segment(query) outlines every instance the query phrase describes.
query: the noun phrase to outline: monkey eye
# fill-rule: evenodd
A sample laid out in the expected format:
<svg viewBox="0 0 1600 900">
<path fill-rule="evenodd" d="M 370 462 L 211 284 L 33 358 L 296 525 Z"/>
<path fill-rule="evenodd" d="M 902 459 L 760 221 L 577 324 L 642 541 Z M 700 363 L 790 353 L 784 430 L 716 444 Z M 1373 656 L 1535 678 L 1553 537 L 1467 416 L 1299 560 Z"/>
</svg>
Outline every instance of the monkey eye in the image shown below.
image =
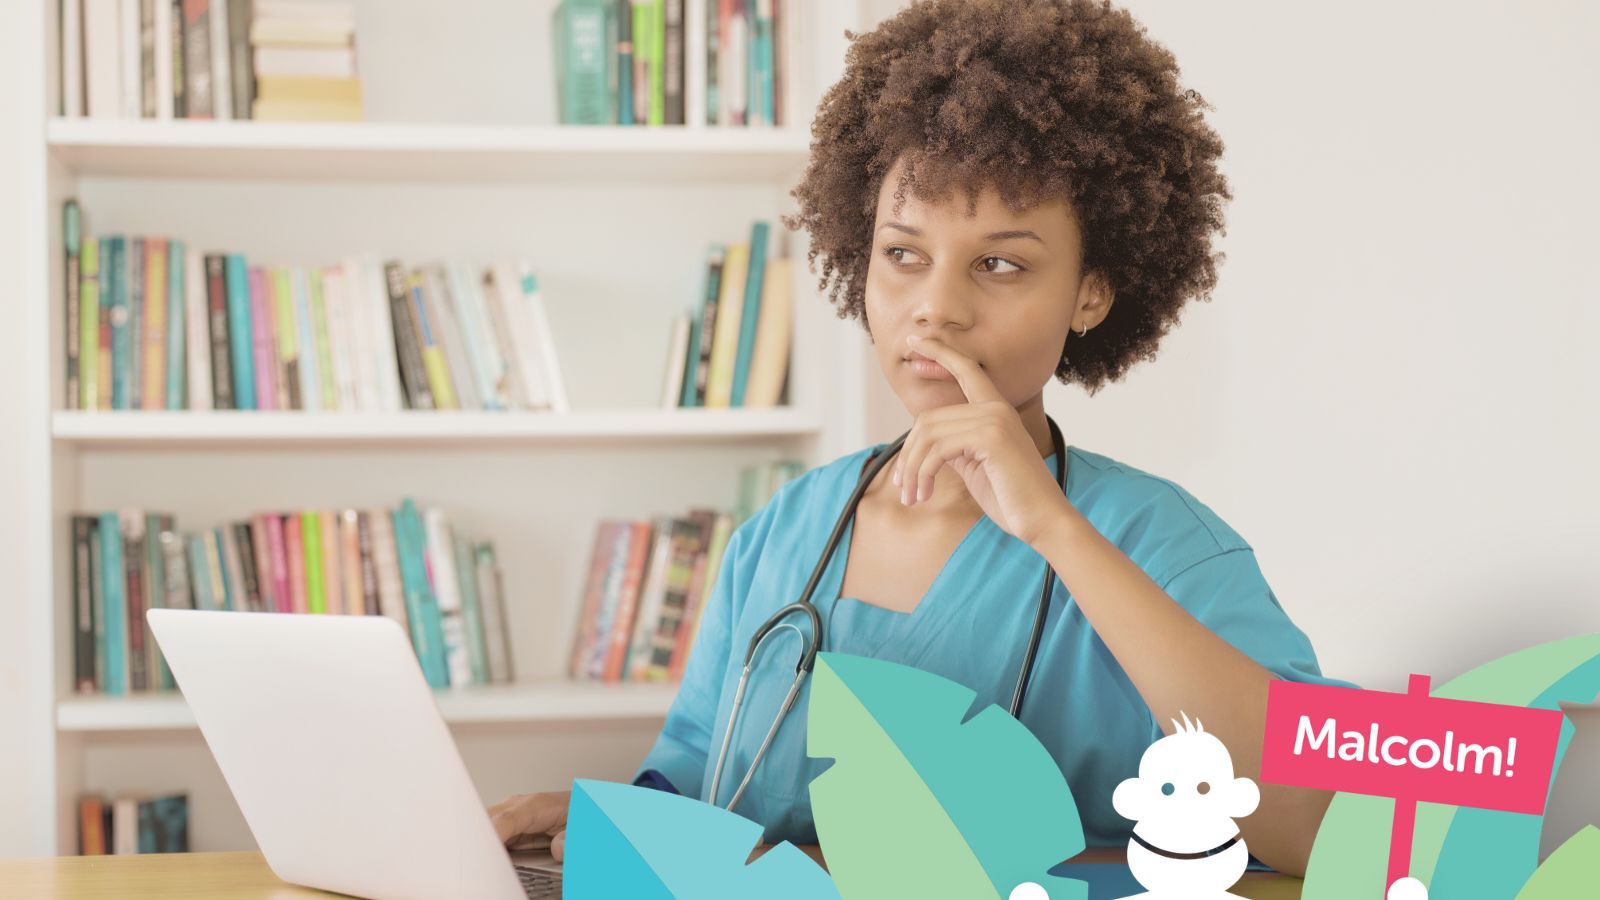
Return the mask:
<svg viewBox="0 0 1600 900">
<path fill-rule="evenodd" d="M 1162 784 L 1161 791 L 1163 795 L 1170 796 L 1175 792 L 1175 787 L 1172 783 L 1168 782 Z"/>
<path fill-rule="evenodd" d="M 1205 795 L 1209 792 L 1210 786 L 1207 782 L 1203 781 L 1197 784 L 1196 788 L 1198 795 Z"/>
</svg>

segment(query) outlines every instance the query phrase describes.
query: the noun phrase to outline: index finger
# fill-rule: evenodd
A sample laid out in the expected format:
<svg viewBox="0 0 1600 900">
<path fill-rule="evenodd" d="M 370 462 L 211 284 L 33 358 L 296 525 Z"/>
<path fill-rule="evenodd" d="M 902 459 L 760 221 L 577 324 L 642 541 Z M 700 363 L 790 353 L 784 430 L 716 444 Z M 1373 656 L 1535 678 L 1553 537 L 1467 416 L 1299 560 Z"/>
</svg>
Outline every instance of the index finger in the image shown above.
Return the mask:
<svg viewBox="0 0 1600 900">
<path fill-rule="evenodd" d="M 909 346 L 917 352 L 934 360 L 951 372 L 969 402 L 983 402 L 1005 399 L 989 377 L 976 362 L 939 339 L 908 335 Z"/>
</svg>

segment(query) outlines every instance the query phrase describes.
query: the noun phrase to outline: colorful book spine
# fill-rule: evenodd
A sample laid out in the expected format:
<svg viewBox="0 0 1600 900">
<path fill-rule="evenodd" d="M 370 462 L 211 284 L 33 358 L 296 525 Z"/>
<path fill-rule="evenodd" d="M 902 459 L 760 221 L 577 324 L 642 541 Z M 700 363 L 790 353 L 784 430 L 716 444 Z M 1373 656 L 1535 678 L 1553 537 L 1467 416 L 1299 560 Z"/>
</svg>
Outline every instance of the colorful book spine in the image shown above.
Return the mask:
<svg viewBox="0 0 1600 900">
<path fill-rule="evenodd" d="M 289 270 L 275 267 L 272 271 L 275 334 L 280 369 L 279 376 L 284 388 L 280 395 L 280 408 L 295 410 L 303 409 L 301 366 L 298 347 L 298 328 L 296 320 L 295 289 L 292 284 Z"/>
<path fill-rule="evenodd" d="M 88 515 L 73 515 L 71 519 L 73 560 L 72 575 L 72 592 L 74 607 L 74 643 L 75 653 L 74 690 L 81 693 L 96 691 L 96 622 L 94 601 L 95 589 L 94 581 L 95 569 L 91 543 L 97 539 L 98 519 Z"/>
<path fill-rule="evenodd" d="M 398 557 L 406 599 L 407 616 L 412 628 L 412 637 L 426 681 L 434 688 L 445 688 L 450 686 L 438 606 L 429 583 L 425 565 L 425 540 L 420 518 L 413 501 L 407 498 L 393 515 Z"/>
<path fill-rule="evenodd" d="M 508 683 L 514 680 L 509 630 L 504 605 L 504 592 L 501 574 L 496 562 L 492 544 L 485 542 L 475 546 L 476 581 L 484 617 L 487 663 L 490 682 Z"/>
<path fill-rule="evenodd" d="M 213 409 L 212 369 L 210 353 L 210 318 L 208 287 L 203 256 L 199 250 L 189 246 L 185 252 L 185 320 L 187 372 L 186 394 L 189 408 L 198 411 L 207 411 Z"/>
<path fill-rule="evenodd" d="M 294 319 L 297 335 L 301 408 L 310 411 L 319 411 L 323 409 L 319 370 L 319 357 L 311 313 L 311 291 L 308 271 L 302 267 L 292 267 L 291 273 L 294 307 Z"/>
<path fill-rule="evenodd" d="M 212 583 L 205 549 L 206 539 L 202 534 L 191 534 L 186 538 L 191 590 L 193 594 L 195 609 L 214 610 L 221 608 L 213 594 L 211 587 Z"/>
<path fill-rule="evenodd" d="M 288 566 L 288 577 L 292 608 L 290 612 L 306 614 L 309 610 L 305 558 L 305 550 L 303 528 L 303 517 L 297 513 L 291 512 L 284 515 L 284 536 Z"/>
<path fill-rule="evenodd" d="M 230 410 L 235 408 L 233 364 L 231 357 L 229 330 L 229 312 L 225 270 L 226 255 L 213 253 L 204 255 L 207 299 L 213 409 Z"/>
<path fill-rule="evenodd" d="M 170 302 L 169 297 L 168 242 L 161 238 L 148 238 L 145 243 L 146 250 L 144 302 L 144 352 L 142 401 L 141 408 L 148 411 L 159 411 L 165 407 L 167 392 L 167 318 Z"/>
<path fill-rule="evenodd" d="M 82 400 L 80 344 L 82 308 L 80 294 L 82 286 L 81 265 L 82 246 L 80 209 L 76 200 L 70 198 L 63 203 L 63 231 L 65 307 L 66 321 L 64 332 L 65 348 L 65 409 L 78 409 Z"/>
<path fill-rule="evenodd" d="M 307 594 L 307 612 L 314 614 L 323 614 L 327 612 L 324 577 L 322 561 L 323 548 L 321 533 L 321 520 L 315 511 L 302 511 L 300 515 L 304 552 L 305 578 Z"/>
<path fill-rule="evenodd" d="M 317 382 L 322 409 L 331 411 L 339 408 L 333 358 L 333 348 L 328 328 L 327 301 L 322 269 L 314 267 L 307 272 L 311 314 L 317 357 Z"/>
<path fill-rule="evenodd" d="M 743 289 L 743 301 L 730 402 L 732 407 L 744 407 L 747 387 L 759 319 L 770 226 L 766 220 L 759 220 L 752 226 L 749 262 Z"/>
<path fill-rule="evenodd" d="M 428 387 L 438 409 L 457 409 L 458 407 L 442 347 L 427 312 L 427 305 L 424 297 L 425 285 L 421 272 L 411 272 L 408 281 L 413 308 L 419 328 L 418 336 L 422 347 L 422 360 L 427 377 Z"/>
<path fill-rule="evenodd" d="M 257 408 L 253 340 L 254 326 L 252 322 L 250 285 L 247 261 L 241 253 L 226 254 L 226 288 L 229 341 L 235 408 L 242 410 L 253 410 Z"/>
<path fill-rule="evenodd" d="M 223 531 L 219 528 L 212 528 L 205 535 L 204 547 L 211 584 L 212 594 L 222 611 L 243 611 L 243 603 L 235 600 L 235 591 L 226 562 Z"/>
<path fill-rule="evenodd" d="M 128 302 L 127 267 L 127 248 L 125 236 L 118 235 L 111 238 L 110 272 L 111 378 L 111 408 L 115 410 L 129 409 L 132 344 L 129 326 L 130 315 Z"/>
<path fill-rule="evenodd" d="M 476 561 L 467 538 L 458 531 L 452 535 L 454 560 L 463 621 L 469 655 L 471 683 L 482 684 L 489 682 L 488 660 L 484 624 L 476 582 Z"/>
<path fill-rule="evenodd" d="M 248 270 L 248 288 L 252 327 L 252 358 L 255 383 L 256 409 L 271 411 L 279 408 L 276 392 L 276 366 L 273 354 L 273 309 L 269 295 L 265 270 L 257 265 Z"/>
<path fill-rule="evenodd" d="M 79 289 L 80 308 L 78 342 L 79 376 L 81 396 L 78 405 L 85 410 L 98 410 L 101 405 L 99 389 L 99 326 L 101 297 L 100 258 L 100 240 L 90 239 L 82 243 L 80 254 L 81 283 Z"/>
<path fill-rule="evenodd" d="M 164 377 L 164 409 L 179 410 L 185 407 L 185 375 L 187 364 L 185 343 L 186 319 L 186 245 L 182 240 L 172 239 L 168 244 L 167 273 L 167 327 L 165 356 L 166 362 Z"/>
<path fill-rule="evenodd" d="M 127 649 L 129 645 L 124 589 L 125 579 L 121 528 L 117 512 L 101 513 L 99 531 L 101 550 L 102 593 L 105 627 L 106 665 L 100 674 L 101 689 L 107 694 L 118 695 L 126 694 L 128 690 L 128 672 Z"/>
<path fill-rule="evenodd" d="M 127 244 L 125 289 L 127 293 L 129 352 L 127 359 L 127 376 L 128 392 L 126 409 L 135 410 L 141 409 L 144 383 L 144 354 L 145 339 L 144 326 L 146 295 L 146 239 L 140 236 L 132 236 Z"/>
<path fill-rule="evenodd" d="M 283 613 L 291 613 L 296 611 L 290 583 L 290 570 L 286 546 L 285 531 L 285 517 L 276 513 L 267 513 L 264 517 L 269 554 L 274 596 L 276 600 L 275 611 Z"/>
<path fill-rule="evenodd" d="M 319 559 L 323 578 L 323 594 L 325 609 L 329 614 L 347 614 L 353 612 L 343 594 L 342 569 L 338 518 L 332 510 L 320 510 L 315 513 L 318 523 L 318 534 L 321 542 Z"/>
</svg>

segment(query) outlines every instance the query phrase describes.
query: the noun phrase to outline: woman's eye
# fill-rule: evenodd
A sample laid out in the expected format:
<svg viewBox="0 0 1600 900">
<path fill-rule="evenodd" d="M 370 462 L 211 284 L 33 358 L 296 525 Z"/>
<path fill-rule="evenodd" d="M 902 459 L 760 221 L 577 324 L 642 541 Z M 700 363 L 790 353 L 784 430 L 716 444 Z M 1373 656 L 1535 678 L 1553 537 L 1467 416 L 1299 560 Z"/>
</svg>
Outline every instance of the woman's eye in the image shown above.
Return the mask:
<svg viewBox="0 0 1600 900">
<path fill-rule="evenodd" d="M 897 264 L 904 262 L 904 258 L 896 254 L 905 254 L 907 248 L 897 247 L 889 247 L 884 250 L 883 254 Z"/>
<path fill-rule="evenodd" d="M 985 257 L 981 262 L 986 265 L 992 261 L 996 263 L 1005 265 L 1012 266 L 1013 271 L 1002 271 L 996 272 L 991 268 L 985 270 L 995 274 L 1011 274 L 1022 271 L 1021 267 L 1003 258 L 995 256 Z"/>
</svg>

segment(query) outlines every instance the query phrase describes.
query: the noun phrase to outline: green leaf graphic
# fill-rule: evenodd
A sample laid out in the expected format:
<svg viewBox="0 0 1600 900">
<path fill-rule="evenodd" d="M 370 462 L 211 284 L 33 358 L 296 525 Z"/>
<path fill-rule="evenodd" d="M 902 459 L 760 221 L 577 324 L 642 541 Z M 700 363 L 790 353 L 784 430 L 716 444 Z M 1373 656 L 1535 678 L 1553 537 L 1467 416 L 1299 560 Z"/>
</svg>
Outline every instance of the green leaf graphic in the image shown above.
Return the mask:
<svg viewBox="0 0 1600 900">
<path fill-rule="evenodd" d="M 810 784 L 814 820 L 824 856 L 842 898 L 926 897 L 1007 898 L 1016 885 L 1030 881 L 1044 887 L 1052 900 L 1084 900 L 1086 883 L 1046 874 L 1052 866 L 1084 850 L 1082 826 L 1069 786 L 1053 758 L 1022 724 L 994 704 L 962 723 L 976 696 L 969 688 L 911 667 L 849 655 L 821 653 L 813 675 L 808 712 L 807 753 L 836 762 Z"/>
<path fill-rule="evenodd" d="M 1515 900 L 1562 900 L 1584 896 L 1585 891 L 1593 892 L 1600 883 L 1600 828 L 1590 825 L 1577 832 L 1547 858 L 1517 895 Z"/>
<path fill-rule="evenodd" d="M 1538 841 L 1544 817 L 1419 802 L 1416 815 L 1410 874 L 1427 884 L 1433 897 L 1511 897 L 1528 880 L 1537 863 Z M 1433 690 L 1431 696 L 1559 710 L 1559 702 L 1590 702 L 1600 691 L 1600 633 L 1540 644 L 1486 663 Z M 1304 900 L 1330 900 L 1383 895 L 1393 803 L 1390 799 L 1341 792 L 1335 796 L 1315 839 L 1302 894 Z M 1574 729 L 1569 720 L 1561 730 L 1552 782 Z"/>
</svg>

